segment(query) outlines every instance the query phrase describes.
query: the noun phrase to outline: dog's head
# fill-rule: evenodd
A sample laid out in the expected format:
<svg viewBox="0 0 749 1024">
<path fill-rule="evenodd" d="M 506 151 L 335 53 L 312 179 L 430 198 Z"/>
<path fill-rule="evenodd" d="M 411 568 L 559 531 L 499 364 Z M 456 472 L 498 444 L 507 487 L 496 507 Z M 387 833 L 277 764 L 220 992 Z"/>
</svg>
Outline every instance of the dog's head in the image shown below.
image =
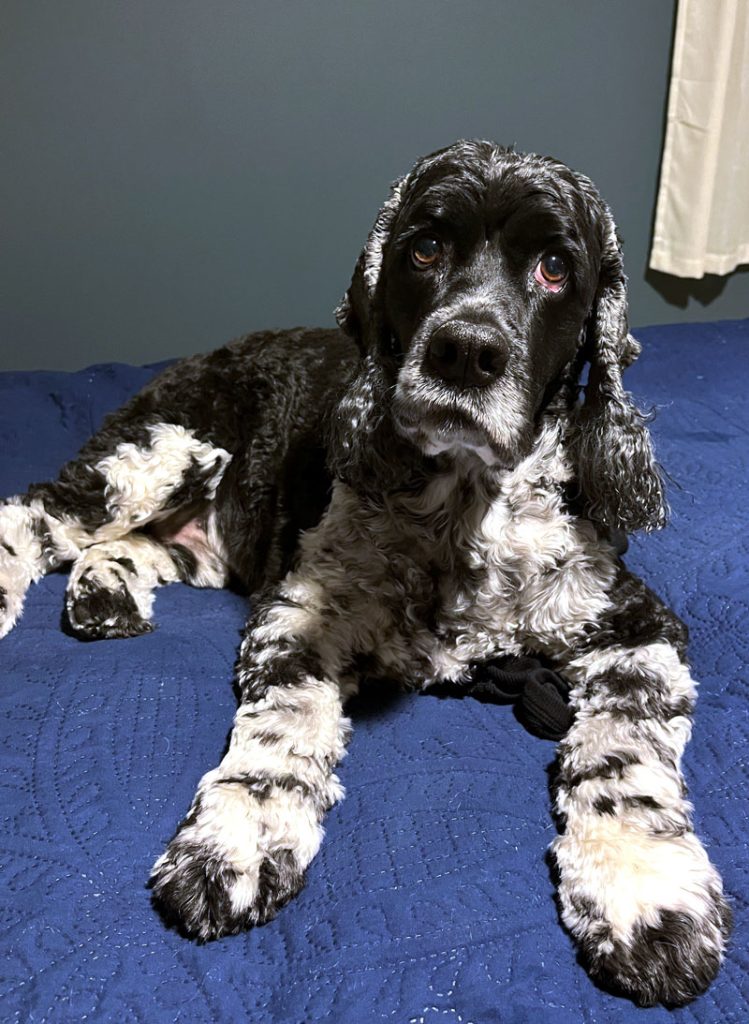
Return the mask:
<svg viewBox="0 0 749 1024">
<path fill-rule="evenodd" d="M 372 423 L 387 419 L 394 435 L 411 443 L 424 456 L 469 451 L 488 465 L 510 469 L 531 450 L 541 416 L 565 395 L 568 402 L 585 361 L 591 363 L 585 402 L 573 412 L 576 468 L 589 515 L 609 525 L 630 530 L 661 525 L 665 517 L 662 488 L 644 421 L 622 388 L 621 373 L 640 351 L 627 329 L 626 288 L 619 243 L 611 214 L 590 180 L 552 159 L 516 153 L 487 142 L 462 142 L 420 160 L 409 174 L 395 182 L 359 258 L 350 287 L 337 311 L 339 325 L 359 343 L 364 359 L 353 402 L 358 425 L 368 409 Z"/>
</svg>

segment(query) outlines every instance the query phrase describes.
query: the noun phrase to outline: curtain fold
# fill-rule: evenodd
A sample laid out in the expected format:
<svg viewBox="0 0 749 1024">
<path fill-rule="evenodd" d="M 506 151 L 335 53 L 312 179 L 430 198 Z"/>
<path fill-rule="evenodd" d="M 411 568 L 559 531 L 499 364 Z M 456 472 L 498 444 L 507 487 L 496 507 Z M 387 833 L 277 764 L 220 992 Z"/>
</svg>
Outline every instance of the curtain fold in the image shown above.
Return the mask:
<svg viewBox="0 0 749 1024">
<path fill-rule="evenodd" d="M 651 268 L 681 277 L 700 278 L 706 273 L 727 274 L 741 264 L 749 262 L 749 0 L 678 0 L 678 8 L 665 139 L 650 261 Z"/>
</svg>

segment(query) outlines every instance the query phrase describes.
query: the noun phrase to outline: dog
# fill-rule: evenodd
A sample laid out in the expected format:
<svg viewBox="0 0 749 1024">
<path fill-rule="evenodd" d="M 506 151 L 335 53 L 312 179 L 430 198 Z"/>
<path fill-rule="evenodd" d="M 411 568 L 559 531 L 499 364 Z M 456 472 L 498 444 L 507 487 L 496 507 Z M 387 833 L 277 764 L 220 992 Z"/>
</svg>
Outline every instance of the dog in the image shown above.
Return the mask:
<svg viewBox="0 0 749 1024">
<path fill-rule="evenodd" d="M 561 915 L 594 978 L 644 1005 L 685 1003 L 707 988 L 721 962 L 732 919 L 719 876 L 694 832 L 679 760 L 689 735 L 696 688 L 686 663 L 686 627 L 619 559 L 614 534 L 660 528 L 668 518 L 663 485 L 644 417 L 623 388 L 622 373 L 640 351 L 628 328 L 623 258 L 611 212 L 589 179 L 557 161 L 468 140 L 427 156 L 394 183 L 369 235 L 336 316 L 340 329 L 264 332 L 171 366 L 111 417 L 55 481 L 38 484 L 0 506 L 0 636 L 18 619 L 28 584 L 66 562 L 72 563 L 65 601 L 70 627 L 83 638 L 130 637 L 150 630 L 154 589 L 176 579 L 213 588 L 238 580 L 254 598 L 235 669 L 240 703 L 226 755 L 202 779 L 191 807 L 152 872 L 153 899 L 184 933 L 204 941 L 264 923 L 298 892 L 321 841 L 323 816 L 344 794 L 336 772 L 351 729 L 343 708 L 362 676 L 398 679 L 413 689 L 466 681 L 473 665 L 501 655 L 540 655 L 570 682 L 574 721 L 559 747 L 554 807 L 562 830 L 552 845 Z"/>
</svg>

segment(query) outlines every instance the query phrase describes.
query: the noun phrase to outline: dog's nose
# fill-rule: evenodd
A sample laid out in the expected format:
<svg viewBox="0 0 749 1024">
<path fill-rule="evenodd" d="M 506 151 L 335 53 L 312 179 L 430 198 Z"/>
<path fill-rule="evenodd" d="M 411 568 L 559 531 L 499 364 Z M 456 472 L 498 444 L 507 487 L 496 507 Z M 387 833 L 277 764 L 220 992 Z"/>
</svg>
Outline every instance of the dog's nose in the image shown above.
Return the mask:
<svg viewBox="0 0 749 1024">
<path fill-rule="evenodd" d="M 432 375 L 459 388 L 484 387 L 495 381 L 503 373 L 507 360 L 499 332 L 491 327 L 460 321 L 451 321 L 438 329 L 432 336 L 428 346 L 425 360 L 427 368 Z"/>
</svg>

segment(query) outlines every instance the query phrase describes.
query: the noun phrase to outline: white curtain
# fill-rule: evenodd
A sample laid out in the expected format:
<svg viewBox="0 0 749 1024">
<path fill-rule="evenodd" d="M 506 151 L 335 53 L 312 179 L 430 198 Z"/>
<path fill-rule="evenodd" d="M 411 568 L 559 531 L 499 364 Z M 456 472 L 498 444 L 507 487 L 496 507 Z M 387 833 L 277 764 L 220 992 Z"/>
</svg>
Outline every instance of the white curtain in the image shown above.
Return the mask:
<svg viewBox="0 0 749 1024">
<path fill-rule="evenodd" d="M 668 107 L 667 126 L 650 262 L 651 268 L 681 277 L 699 278 L 706 274 L 726 274 L 741 264 L 749 262 L 749 0 L 679 0 Z"/>
</svg>

